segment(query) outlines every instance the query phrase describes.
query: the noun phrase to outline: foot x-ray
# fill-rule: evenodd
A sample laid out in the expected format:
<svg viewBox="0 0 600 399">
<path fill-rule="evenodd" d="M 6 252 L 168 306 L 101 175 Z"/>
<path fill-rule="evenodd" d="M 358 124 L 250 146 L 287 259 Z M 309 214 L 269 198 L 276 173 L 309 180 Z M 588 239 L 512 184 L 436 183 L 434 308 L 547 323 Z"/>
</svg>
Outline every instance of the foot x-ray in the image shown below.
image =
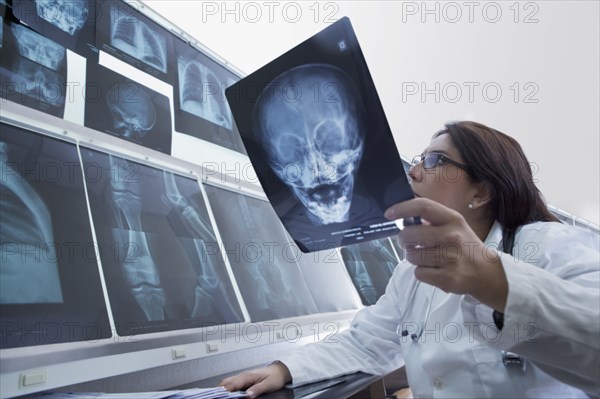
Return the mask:
<svg viewBox="0 0 600 399">
<path fill-rule="evenodd" d="M 2 315 L 2 347 L 14 347 L 105 338 L 111 335 L 94 247 L 78 154 L 75 144 L 64 142 L 5 124 L 0 125 L 0 242 L 0 311 Z M 45 332 L 47 328 L 72 324 L 72 333 L 49 337 Z M 94 336 L 87 336 L 85 328 L 94 322 Z"/>
<path fill-rule="evenodd" d="M 267 202 L 213 186 L 205 187 L 227 255 L 252 322 L 257 322 L 316 313 L 318 309 L 297 263 L 299 252 L 287 239 L 283 228 Z"/>
<path fill-rule="evenodd" d="M 90 149 L 82 149 L 82 157 L 86 170 L 91 209 L 101 254 L 102 263 L 112 310 L 119 334 L 126 335 L 240 322 L 244 319 L 222 257 L 218 243 L 207 212 L 200 187 L 196 180 Z"/>
<path fill-rule="evenodd" d="M 176 47 L 177 67 L 177 77 L 175 87 L 175 130 L 225 147 L 245 154 L 244 146 L 233 122 L 230 109 L 225 96 L 225 89 L 239 79 L 235 75 L 187 43 L 179 42 Z"/>
<path fill-rule="evenodd" d="M 385 291 L 385 289 L 392 274 L 399 261 L 389 240 L 386 238 L 347 246 L 341 249 L 341 253 L 347 269 L 353 283 L 361 298 L 363 305 L 367 306 L 375 303 Z"/>
<path fill-rule="evenodd" d="M 4 23 L 3 28 L 2 56 L 0 62 L 1 93 L 4 98 L 59 117 L 63 117 L 65 105 L 67 67 L 66 48 L 24 26 L 17 23 Z"/>
<path fill-rule="evenodd" d="M 97 20 L 97 43 L 99 48 L 145 72 L 166 82 L 172 83 L 172 59 L 173 35 L 158 24 L 145 16 L 125 1 L 107 0 L 102 2 L 100 8 L 103 18 Z"/>
<path fill-rule="evenodd" d="M 96 7 L 95 0 L 13 0 L 13 12 L 15 16 L 38 32 L 65 47 L 86 57 L 90 56 L 94 53 L 95 39 L 95 13 Z"/>
<path fill-rule="evenodd" d="M 413 197 L 400 157 L 368 69 L 349 21 L 345 17 L 226 90 L 226 95 L 250 158 L 265 192 L 290 235 L 305 253 L 387 237 L 398 232 L 396 225 L 383 217 L 384 211 L 393 204 Z"/>
<path fill-rule="evenodd" d="M 85 125 L 95 129 L 167 154 L 171 153 L 171 116 L 168 98 L 134 81 L 116 73 L 105 67 L 88 63 L 87 74 L 94 77 L 93 84 L 87 84 L 86 91 Z"/>
</svg>

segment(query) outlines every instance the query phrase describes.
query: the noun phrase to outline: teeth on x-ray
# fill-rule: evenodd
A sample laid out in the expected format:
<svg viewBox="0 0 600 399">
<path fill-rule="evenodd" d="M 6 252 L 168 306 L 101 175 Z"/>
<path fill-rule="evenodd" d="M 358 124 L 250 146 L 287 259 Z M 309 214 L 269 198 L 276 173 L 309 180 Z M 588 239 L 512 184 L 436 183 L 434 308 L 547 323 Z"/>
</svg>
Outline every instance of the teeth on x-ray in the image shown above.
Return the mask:
<svg viewBox="0 0 600 399">
<path fill-rule="evenodd" d="M 11 24 L 12 32 L 17 41 L 19 54 L 46 67 L 56 71 L 61 65 L 65 57 L 65 48 L 49 39 L 21 25 Z"/>
<path fill-rule="evenodd" d="M 142 228 L 141 215 L 141 200 L 138 183 L 127 182 L 117 179 L 110 179 L 111 183 L 109 190 L 118 227 L 114 232 L 116 241 L 126 250 L 131 249 L 131 254 L 127 253 L 123 261 L 123 275 L 136 301 L 142 309 L 149 321 L 164 320 L 165 293 L 161 286 L 157 268 L 149 249 L 145 233 Z M 119 167 L 127 162 L 109 155 L 110 164 Z"/>
<path fill-rule="evenodd" d="M 365 262 L 361 259 L 360 247 L 356 246 L 349 246 L 342 249 L 342 253 L 350 276 L 355 286 L 366 303 L 368 305 L 374 304 L 378 298 L 377 291 L 369 274 Z"/>
<path fill-rule="evenodd" d="M 210 69 L 198 62 L 193 60 L 186 63 L 181 59 L 179 60 L 180 84 L 180 97 L 181 109 L 185 111 L 231 130 L 232 126 L 231 115 L 224 100 L 223 85 Z"/>
<path fill-rule="evenodd" d="M 152 101 L 142 86 L 131 84 L 117 84 L 105 98 L 113 119 L 113 127 L 116 132 L 126 138 L 142 138 L 154 127 L 156 120 L 156 110 Z"/>
<path fill-rule="evenodd" d="M 73 36 L 83 27 L 88 17 L 89 9 L 87 0 L 35 0 L 37 15 L 63 31 Z"/>
<path fill-rule="evenodd" d="M 140 20 L 135 20 L 130 14 L 119 11 L 119 6 L 115 5 L 111 10 L 111 45 L 145 63 L 164 73 L 167 71 L 167 51 L 165 38 L 153 30 Z"/>
<path fill-rule="evenodd" d="M 0 253 L 3 260 L 0 266 L 0 304 L 35 303 L 61 303 L 63 299 L 59 277 L 51 217 L 46 205 L 33 188 L 8 164 L 8 145 L 0 141 L 0 167 L 3 177 L 0 181 L 0 225 Z M 29 256 L 22 258 L 26 250 Z"/>
<path fill-rule="evenodd" d="M 26 95 L 33 98 L 37 101 L 44 102 L 53 106 L 60 107 L 65 103 L 65 83 L 64 78 L 59 74 L 27 59 L 19 57 L 14 64 L 12 73 L 10 73 L 10 79 L 15 86 L 15 90 L 22 94 Z"/>
<path fill-rule="evenodd" d="M 194 264 L 194 271 L 197 275 L 194 302 L 190 317 L 205 317 L 209 315 L 213 307 L 217 308 L 220 314 L 227 320 L 235 320 L 240 317 L 234 312 L 235 306 L 231 301 L 224 289 L 214 263 L 214 258 L 208 255 L 205 243 L 206 238 L 215 243 L 216 239 L 211 228 L 200 216 L 196 210 L 179 191 L 176 184 L 174 174 L 164 171 L 163 175 L 166 191 L 163 199 L 175 207 L 183 218 L 184 224 L 190 232 L 203 239 L 193 239 L 198 262 Z"/>
<path fill-rule="evenodd" d="M 256 103 L 253 113 L 254 124 L 267 152 L 269 164 L 278 176 L 291 190 L 308 211 L 313 222 L 323 225 L 348 221 L 354 186 L 354 181 L 363 153 L 362 115 L 359 111 L 363 108 L 349 76 L 339 68 L 323 64 L 310 64 L 294 68 L 281 74 L 266 87 Z M 290 93 L 284 88 L 299 90 L 302 94 L 297 101 L 289 101 L 299 93 Z M 290 174 L 289 165 L 295 165 Z"/>
</svg>

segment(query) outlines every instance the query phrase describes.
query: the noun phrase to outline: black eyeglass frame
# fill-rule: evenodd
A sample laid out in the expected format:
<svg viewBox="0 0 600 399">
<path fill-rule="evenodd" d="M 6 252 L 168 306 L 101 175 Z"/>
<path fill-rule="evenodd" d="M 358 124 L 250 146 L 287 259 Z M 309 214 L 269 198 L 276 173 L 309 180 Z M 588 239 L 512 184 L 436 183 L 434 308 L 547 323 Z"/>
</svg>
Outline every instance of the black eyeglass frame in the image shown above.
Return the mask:
<svg viewBox="0 0 600 399">
<path fill-rule="evenodd" d="M 421 154 L 414 157 L 411 162 L 411 168 L 423 162 L 423 168 L 426 170 L 430 170 L 445 163 L 453 165 L 469 173 L 469 166 L 455 161 L 449 158 L 445 155 L 440 153 L 432 152 L 425 155 Z M 429 157 L 435 157 L 435 160 L 432 166 L 427 166 L 426 159 Z"/>
</svg>

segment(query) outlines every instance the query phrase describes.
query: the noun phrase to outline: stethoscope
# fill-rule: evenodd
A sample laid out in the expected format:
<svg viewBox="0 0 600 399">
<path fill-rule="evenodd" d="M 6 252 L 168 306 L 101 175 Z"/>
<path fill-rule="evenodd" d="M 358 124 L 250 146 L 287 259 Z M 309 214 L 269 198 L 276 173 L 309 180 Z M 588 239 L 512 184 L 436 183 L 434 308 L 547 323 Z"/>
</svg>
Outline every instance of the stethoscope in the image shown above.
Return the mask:
<svg viewBox="0 0 600 399">
<path fill-rule="evenodd" d="M 418 326 L 418 331 L 410 335 L 413 342 L 417 342 L 422 335 L 423 331 L 426 326 L 428 322 L 429 317 L 434 295 L 436 290 L 436 286 L 432 286 L 431 294 L 426 308 L 426 312 L 423 324 L 419 328 Z M 416 293 L 421 282 L 419 280 L 415 279 L 412 284 L 406 303 L 406 306 L 400 317 L 400 320 L 404 320 L 404 317 L 413 309 Z M 396 331 L 397 335 L 404 337 L 409 336 L 409 331 L 405 329 L 401 330 L 402 326 L 401 324 L 398 324 Z"/>
</svg>

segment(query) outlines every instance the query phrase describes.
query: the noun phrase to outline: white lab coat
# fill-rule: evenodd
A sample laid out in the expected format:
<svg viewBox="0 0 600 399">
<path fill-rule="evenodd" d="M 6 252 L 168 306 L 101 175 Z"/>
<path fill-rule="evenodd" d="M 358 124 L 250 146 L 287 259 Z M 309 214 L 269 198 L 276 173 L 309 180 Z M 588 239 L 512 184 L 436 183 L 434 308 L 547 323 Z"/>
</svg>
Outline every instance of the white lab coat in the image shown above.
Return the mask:
<svg viewBox="0 0 600 399">
<path fill-rule="evenodd" d="M 468 296 L 449 294 L 423 283 L 417 284 L 413 304 L 407 303 L 416 282 L 413 265 L 402 263 L 396 268 L 384 294 L 377 303 L 358 312 L 348 329 L 316 344 L 307 345 L 280 359 L 290 370 L 294 386 L 358 371 L 374 374 L 384 375 L 406 364 L 407 375 L 414 397 L 478 398 L 491 397 L 571 398 L 588 397 L 583 392 L 558 381 L 527 360 L 524 369 L 504 367 L 500 349 L 495 345 L 503 339 L 509 341 L 516 335 L 519 340 L 526 341 L 532 336 L 531 325 L 516 324 L 511 330 L 512 315 L 508 306 L 504 329 L 499 333 L 491 319 L 492 310 Z M 518 229 L 515 241 L 514 259 L 510 255 L 502 256 L 503 265 L 509 257 L 514 267 L 526 261 L 550 273 L 579 285 L 599 290 L 600 278 L 597 247 L 589 243 L 574 244 L 570 239 L 579 238 L 580 230 L 558 223 L 534 223 Z M 486 247 L 498 248 L 502 239 L 501 227 L 495 222 L 485 242 Z M 414 342 L 409 335 L 418 331 L 425 319 L 428 302 L 432 301 L 431 312 L 420 338 Z M 540 342 L 540 351 L 553 351 L 552 341 Z M 578 356 L 571 356 L 571 369 L 579 369 Z M 462 256 L 467 256 L 469 251 L 478 249 L 466 244 Z M 408 336 L 401 336 L 402 329 L 410 332 Z M 536 280 L 528 283 L 533 285 L 542 283 Z M 558 296 L 547 299 L 562 299 Z M 598 304 L 587 304 L 592 307 Z"/>
</svg>

